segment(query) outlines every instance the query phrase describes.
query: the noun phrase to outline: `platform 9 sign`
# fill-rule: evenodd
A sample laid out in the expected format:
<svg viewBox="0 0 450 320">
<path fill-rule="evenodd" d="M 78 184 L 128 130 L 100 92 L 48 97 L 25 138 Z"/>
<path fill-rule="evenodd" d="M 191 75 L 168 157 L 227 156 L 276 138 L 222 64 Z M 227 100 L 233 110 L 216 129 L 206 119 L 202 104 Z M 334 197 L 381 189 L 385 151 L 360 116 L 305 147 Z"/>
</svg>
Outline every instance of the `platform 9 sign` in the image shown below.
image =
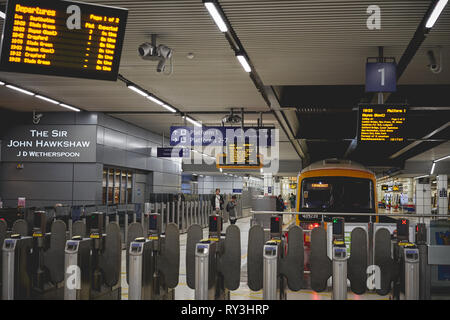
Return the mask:
<svg viewBox="0 0 450 320">
<path fill-rule="evenodd" d="M 374 63 L 368 62 L 366 65 L 366 92 L 396 92 L 396 64 L 392 62 L 390 63 Z"/>
</svg>

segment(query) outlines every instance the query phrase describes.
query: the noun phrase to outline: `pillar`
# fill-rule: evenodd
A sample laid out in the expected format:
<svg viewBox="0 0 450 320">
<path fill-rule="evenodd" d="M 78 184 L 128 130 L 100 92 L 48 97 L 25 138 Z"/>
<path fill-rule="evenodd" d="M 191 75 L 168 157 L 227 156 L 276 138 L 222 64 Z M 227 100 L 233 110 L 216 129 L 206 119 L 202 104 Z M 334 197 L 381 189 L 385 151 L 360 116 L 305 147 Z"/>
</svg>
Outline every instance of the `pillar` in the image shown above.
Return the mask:
<svg viewBox="0 0 450 320">
<path fill-rule="evenodd" d="M 438 214 L 443 215 L 447 215 L 448 213 L 448 176 L 446 175 L 438 175 L 437 178 L 437 200 Z"/>
<path fill-rule="evenodd" d="M 431 190 L 430 179 L 428 178 L 421 178 L 417 180 L 415 194 L 415 198 L 416 214 L 431 214 Z"/>
</svg>

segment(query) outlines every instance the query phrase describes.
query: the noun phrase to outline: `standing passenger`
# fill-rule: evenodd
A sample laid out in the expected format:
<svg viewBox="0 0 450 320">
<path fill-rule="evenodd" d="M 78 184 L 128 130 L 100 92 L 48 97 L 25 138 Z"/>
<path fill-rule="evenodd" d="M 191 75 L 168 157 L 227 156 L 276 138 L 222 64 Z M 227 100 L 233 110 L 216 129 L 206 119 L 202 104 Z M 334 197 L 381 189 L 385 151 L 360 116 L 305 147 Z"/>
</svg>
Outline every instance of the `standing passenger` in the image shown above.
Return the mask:
<svg viewBox="0 0 450 320">
<path fill-rule="evenodd" d="M 220 195 L 220 190 L 218 187 L 215 191 L 215 195 L 211 198 L 211 205 L 213 209 L 217 216 L 218 215 L 222 216 L 222 212 L 223 208 L 224 200 L 222 195 Z"/>
<path fill-rule="evenodd" d="M 237 204 L 236 203 L 236 199 L 237 199 L 235 195 L 233 195 L 231 201 L 227 203 L 226 209 L 229 214 L 230 223 L 233 224 L 235 224 L 237 219 L 236 214 L 236 210 L 235 208 Z"/>
</svg>

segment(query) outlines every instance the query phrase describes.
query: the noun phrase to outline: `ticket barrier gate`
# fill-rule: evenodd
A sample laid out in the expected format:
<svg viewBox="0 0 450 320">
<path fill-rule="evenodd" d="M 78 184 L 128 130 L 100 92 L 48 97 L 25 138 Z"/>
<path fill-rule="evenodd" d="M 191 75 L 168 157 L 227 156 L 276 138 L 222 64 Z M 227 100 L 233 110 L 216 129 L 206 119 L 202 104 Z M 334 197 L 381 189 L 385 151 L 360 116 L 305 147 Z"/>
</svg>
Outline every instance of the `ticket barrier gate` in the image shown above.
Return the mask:
<svg viewBox="0 0 450 320">
<path fill-rule="evenodd" d="M 386 295 L 393 290 L 393 300 L 399 300 L 402 292 L 405 300 L 418 300 L 420 296 L 420 274 L 421 268 L 428 268 L 420 263 L 420 256 L 423 256 L 418 248 L 423 245 L 423 239 L 419 240 L 419 246 L 409 242 L 409 220 L 400 218 L 397 222 L 397 233 L 396 238 L 391 239 L 391 235 L 388 230 L 384 228 L 377 231 L 375 235 L 375 256 L 374 263 L 380 267 L 381 280 L 380 287 L 376 292 L 381 295 Z"/>
<path fill-rule="evenodd" d="M 195 290 L 195 300 L 230 300 L 230 290 L 235 290 L 239 287 L 240 281 L 241 250 L 240 241 L 240 229 L 235 225 L 229 225 L 224 235 L 222 232 L 222 217 L 214 214 L 209 216 L 209 237 L 203 240 L 203 234 L 202 227 L 197 224 L 191 225 L 188 230 L 187 238 L 186 259 L 187 283 L 190 288 Z"/>
<path fill-rule="evenodd" d="M 127 281 L 129 285 L 129 300 L 174 300 L 175 296 L 175 288 L 178 284 L 179 272 L 179 260 L 180 254 L 179 231 L 177 225 L 173 223 L 169 223 L 166 227 L 165 233 L 162 233 L 162 216 L 158 213 L 152 213 L 144 218 L 147 220 L 148 230 L 146 234 L 141 223 L 134 223 L 130 225 L 127 254 Z"/>
<path fill-rule="evenodd" d="M 278 216 L 272 216 L 270 219 L 270 240 L 265 243 L 263 226 L 257 225 L 252 226 L 249 232 L 247 265 L 248 277 L 248 286 L 253 291 L 257 291 L 263 289 L 263 296 L 264 300 L 286 299 L 286 287 L 293 291 L 299 291 L 303 285 L 304 263 L 303 236 L 303 230 L 297 226 L 289 227 L 287 244 L 282 235 L 282 219 Z M 285 249 L 287 246 L 287 253 Z"/>
<path fill-rule="evenodd" d="M 86 231 L 82 221 L 77 221 L 73 227 L 73 238 L 65 243 L 65 273 L 64 300 L 119 300 L 121 296 L 120 274 L 121 270 L 121 238 L 119 225 L 115 222 L 109 223 L 104 229 L 104 213 L 95 212 L 87 219 L 91 219 L 90 224 L 89 237 L 85 237 Z"/>
<path fill-rule="evenodd" d="M 350 282 L 350 290 L 356 294 L 362 294 L 366 291 L 367 287 L 366 283 L 367 279 L 367 263 L 368 265 L 367 252 L 368 244 L 366 231 L 362 228 L 358 227 L 353 229 L 351 235 L 350 257 L 348 257 L 344 239 L 344 218 L 333 218 L 332 223 L 333 232 L 332 245 L 333 243 L 331 260 L 327 254 L 327 235 L 324 227 L 317 227 L 312 230 L 311 235 L 311 254 L 310 258 L 311 268 L 311 289 L 317 292 L 321 292 L 327 290 L 327 282 L 330 276 L 332 277 L 332 300 L 346 300 L 348 291 L 347 282 L 347 278 Z"/>
<path fill-rule="evenodd" d="M 63 299 L 64 263 L 64 246 L 66 239 L 66 224 L 60 220 L 55 220 L 51 225 L 51 232 L 46 234 L 47 220 L 45 211 L 34 211 L 32 218 L 32 236 L 28 236 L 28 223 L 24 220 L 17 220 L 13 227 L 13 234 L 7 239 L 3 240 L 2 265 L 2 299 L 7 300 L 40 299 Z"/>
</svg>

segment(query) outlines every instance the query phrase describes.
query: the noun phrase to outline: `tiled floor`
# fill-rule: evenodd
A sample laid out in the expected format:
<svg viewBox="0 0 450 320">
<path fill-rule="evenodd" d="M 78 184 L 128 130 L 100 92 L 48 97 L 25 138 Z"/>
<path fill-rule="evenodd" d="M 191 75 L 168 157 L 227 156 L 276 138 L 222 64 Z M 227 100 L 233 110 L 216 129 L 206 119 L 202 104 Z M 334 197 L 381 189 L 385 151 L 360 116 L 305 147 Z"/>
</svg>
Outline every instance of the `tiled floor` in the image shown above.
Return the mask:
<svg viewBox="0 0 450 320">
<path fill-rule="evenodd" d="M 255 292 L 251 291 L 247 285 L 247 249 L 248 233 L 250 226 L 250 218 L 239 219 L 237 224 L 241 231 L 241 283 L 239 288 L 235 291 L 231 291 L 231 300 L 262 300 L 262 290 Z M 185 260 L 186 252 L 185 250 L 187 238 L 186 233 L 180 236 L 180 272 L 179 284 L 175 291 L 175 300 L 194 300 L 194 291 L 187 286 L 186 281 L 186 271 Z M 331 299 L 331 292 L 326 292 L 318 293 L 311 290 L 302 290 L 298 292 L 294 292 L 287 290 L 287 300 L 327 300 Z M 388 296 L 383 297 L 372 293 L 367 293 L 363 295 L 355 295 L 349 291 L 348 300 L 389 300 Z M 128 286 L 126 281 L 125 266 L 125 251 L 123 251 L 122 262 L 122 299 L 128 299 Z M 284 215 L 284 221 L 287 225 L 294 219 L 289 215 Z M 224 230 L 229 225 L 224 224 Z M 206 236 L 206 228 L 203 235 Z"/>
</svg>

